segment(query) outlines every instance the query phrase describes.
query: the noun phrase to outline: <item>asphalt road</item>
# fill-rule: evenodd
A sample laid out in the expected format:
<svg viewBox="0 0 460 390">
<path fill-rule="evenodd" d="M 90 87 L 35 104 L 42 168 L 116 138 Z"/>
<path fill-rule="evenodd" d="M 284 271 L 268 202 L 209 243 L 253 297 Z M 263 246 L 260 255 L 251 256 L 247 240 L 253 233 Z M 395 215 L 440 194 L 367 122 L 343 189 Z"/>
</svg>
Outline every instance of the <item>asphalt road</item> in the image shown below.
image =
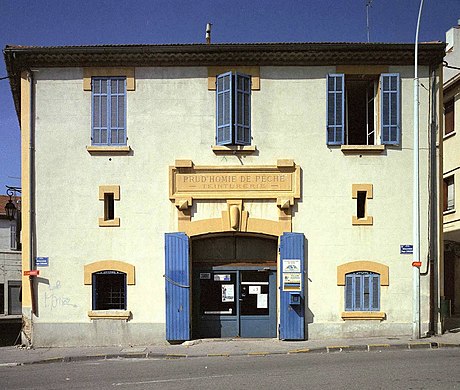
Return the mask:
<svg viewBox="0 0 460 390">
<path fill-rule="evenodd" d="M 0 367 L 0 389 L 7 389 L 196 389 L 326 389 L 460 389 L 460 349 L 440 349 L 438 350 L 406 350 L 375 352 L 361 352 L 316 354 L 192 358 L 172 360 L 155 360 L 151 359 L 133 360 L 128 359 L 82 362 L 38 364 L 14 367 Z"/>
</svg>

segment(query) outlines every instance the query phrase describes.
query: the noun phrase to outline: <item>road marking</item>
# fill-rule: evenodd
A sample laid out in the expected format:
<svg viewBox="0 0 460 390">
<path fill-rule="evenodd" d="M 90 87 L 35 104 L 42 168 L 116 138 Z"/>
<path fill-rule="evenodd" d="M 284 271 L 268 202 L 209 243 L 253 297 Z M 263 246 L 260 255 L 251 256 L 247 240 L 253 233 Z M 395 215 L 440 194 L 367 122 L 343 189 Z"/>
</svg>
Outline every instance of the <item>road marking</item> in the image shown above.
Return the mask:
<svg viewBox="0 0 460 390">
<path fill-rule="evenodd" d="M 234 375 L 229 374 L 227 375 L 217 375 L 209 376 L 197 377 L 179 378 L 175 379 L 153 380 L 149 381 L 129 382 L 124 382 L 114 383 L 111 385 L 116 386 L 120 386 L 148 384 L 160 383 L 175 382 L 193 380 L 211 379 L 218 378 L 231 377 Z"/>
</svg>

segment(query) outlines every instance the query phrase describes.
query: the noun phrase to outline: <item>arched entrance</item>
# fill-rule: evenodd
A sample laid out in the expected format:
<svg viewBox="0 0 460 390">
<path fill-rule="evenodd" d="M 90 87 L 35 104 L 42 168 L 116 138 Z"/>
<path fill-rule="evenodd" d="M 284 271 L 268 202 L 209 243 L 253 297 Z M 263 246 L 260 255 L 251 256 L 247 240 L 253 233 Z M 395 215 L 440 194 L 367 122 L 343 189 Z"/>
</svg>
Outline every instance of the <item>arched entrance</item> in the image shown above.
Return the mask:
<svg viewBox="0 0 460 390">
<path fill-rule="evenodd" d="M 278 247 L 278 237 L 257 234 L 231 232 L 219 234 L 212 234 L 194 237 L 191 242 L 192 288 L 192 338 L 247 337 L 276 337 L 277 333 L 276 326 L 276 289 L 277 285 L 276 270 Z"/>
</svg>

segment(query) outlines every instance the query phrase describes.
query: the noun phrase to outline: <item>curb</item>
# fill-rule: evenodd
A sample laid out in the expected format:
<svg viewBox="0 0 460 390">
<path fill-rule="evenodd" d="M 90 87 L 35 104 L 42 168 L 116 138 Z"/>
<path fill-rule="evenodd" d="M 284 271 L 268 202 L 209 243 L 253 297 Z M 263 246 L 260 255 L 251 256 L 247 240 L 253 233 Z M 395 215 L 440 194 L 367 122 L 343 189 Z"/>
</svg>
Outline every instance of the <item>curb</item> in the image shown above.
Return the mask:
<svg viewBox="0 0 460 390">
<path fill-rule="evenodd" d="M 12 367 L 38 364 L 57 363 L 64 363 L 90 361 L 124 359 L 146 359 L 169 360 L 210 357 L 234 357 L 238 356 L 259 357 L 264 357 L 272 355 L 290 355 L 294 354 L 333 353 L 362 352 L 376 352 L 405 349 L 409 350 L 453 348 L 460 348 L 460 344 L 431 342 L 420 342 L 416 343 L 390 344 L 372 344 L 352 345 L 330 346 L 314 348 L 307 348 L 284 351 L 276 351 L 272 352 L 262 351 L 234 353 L 224 352 L 195 355 L 176 353 L 169 354 L 150 352 L 99 354 L 75 356 L 71 356 L 53 357 L 22 362 L 0 363 L 0 367 Z"/>
</svg>

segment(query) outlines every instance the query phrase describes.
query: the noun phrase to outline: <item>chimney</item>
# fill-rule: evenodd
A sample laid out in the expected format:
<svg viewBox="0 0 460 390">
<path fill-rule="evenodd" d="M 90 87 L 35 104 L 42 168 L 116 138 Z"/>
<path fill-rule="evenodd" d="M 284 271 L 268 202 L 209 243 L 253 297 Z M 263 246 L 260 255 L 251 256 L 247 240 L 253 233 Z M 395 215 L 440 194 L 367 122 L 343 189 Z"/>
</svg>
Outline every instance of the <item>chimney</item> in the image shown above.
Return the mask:
<svg viewBox="0 0 460 390">
<path fill-rule="evenodd" d="M 206 28 L 206 43 L 209 44 L 211 43 L 211 28 L 212 24 L 211 23 L 207 23 Z"/>
</svg>

